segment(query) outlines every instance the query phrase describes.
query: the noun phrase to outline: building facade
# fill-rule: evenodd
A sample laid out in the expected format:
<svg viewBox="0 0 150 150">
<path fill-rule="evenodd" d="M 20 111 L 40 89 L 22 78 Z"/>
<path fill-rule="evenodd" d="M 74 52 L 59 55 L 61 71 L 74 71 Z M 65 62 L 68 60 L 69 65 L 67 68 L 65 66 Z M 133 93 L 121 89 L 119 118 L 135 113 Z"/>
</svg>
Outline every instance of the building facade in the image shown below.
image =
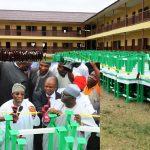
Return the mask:
<svg viewBox="0 0 150 150">
<path fill-rule="evenodd" d="M 60 52 L 69 50 L 82 49 L 113 50 L 121 50 L 144 51 L 150 51 L 150 0 L 119 0 L 96 14 L 92 13 L 68 12 L 50 12 L 30 11 L 8 10 L 0 10 L 0 49 L 6 49 L 13 50 L 17 49 L 22 50 L 34 50 L 39 49 L 45 52 L 50 53 Z"/>
</svg>

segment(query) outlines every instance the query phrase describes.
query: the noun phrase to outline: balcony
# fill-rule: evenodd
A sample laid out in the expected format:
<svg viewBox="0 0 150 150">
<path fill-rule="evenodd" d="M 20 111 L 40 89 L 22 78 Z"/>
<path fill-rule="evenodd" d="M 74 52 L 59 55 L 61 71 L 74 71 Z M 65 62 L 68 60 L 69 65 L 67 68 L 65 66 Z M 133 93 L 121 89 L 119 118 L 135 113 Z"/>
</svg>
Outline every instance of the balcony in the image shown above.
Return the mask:
<svg viewBox="0 0 150 150">
<path fill-rule="evenodd" d="M 42 46 L 30 47 L 24 47 L 26 46 L 19 47 L 11 46 L 10 48 L 2 47 L 1 45 L 0 50 L 14 51 L 18 50 L 16 51 L 22 51 L 23 52 L 28 51 L 32 51 L 36 50 L 34 51 L 41 50 L 44 52 L 49 53 L 61 52 L 66 51 L 75 50 L 78 48 L 74 47 L 70 47 L 66 48 L 62 47 L 56 47 L 50 46 L 44 49 L 43 48 Z"/>
<path fill-rule="evenodd" d="M 80 33 L 74 30 L 72 31 L 65 32 L 61 30 L 54 31 L 50 30 L 43 31 L 41 30 L 28 31 L 25 29 L 18 30 L 14 29 L 7 30 L 3 29 L 0 29 L 0 36 L 35 36 L 52 37 L 87 37 L 92 35 L 109 31 L 123 27 L 125 27 L 133 25 L 144 22 L 149 21 L 150 21 L 150 10 L 146 10 L 146 11 L 139 13 L 130 17 L 127 17 L 111 24 L 104 25 L 98 26 L 95 28 L 91 30 L 90 29 L 86 31 L 87 30 L 85 30 L 81 32 Z"/>
<path fill-rule="evenodd" d="M 148 21 L 150 21 L 150 10 L 148 10 L 141 13 L 138 13 L 138 14 L 131 17 L 126 17 L 126 18 L 112 24 L 108 24 L 103 26 L 98 26 L 97 29 L 96 29 L 90 30 L 92 31 L 88 33 L 88 36 L 101 33 L 109 31 L 123 27 L 124 27 L 137 24 L 140 23 Z"/>
<path fill-rule="evenodd" d="M 84 31 L 79 34 L 77 31 L 73 31 L 67 32 L 64 33 L 64 32 L 60 30 L 56 31 L 49 30 L 45 31 L 38 30 L 34 31 L 27 31 L 23 29 L 21 30 L 9 29 L 11 30 L 0 29 L 0 35 L 3 36 L 9 36 L 7 35 L 12 36 L 45 36 L 60 37 L 85 37 L 85 35 Z"/>
</svg>

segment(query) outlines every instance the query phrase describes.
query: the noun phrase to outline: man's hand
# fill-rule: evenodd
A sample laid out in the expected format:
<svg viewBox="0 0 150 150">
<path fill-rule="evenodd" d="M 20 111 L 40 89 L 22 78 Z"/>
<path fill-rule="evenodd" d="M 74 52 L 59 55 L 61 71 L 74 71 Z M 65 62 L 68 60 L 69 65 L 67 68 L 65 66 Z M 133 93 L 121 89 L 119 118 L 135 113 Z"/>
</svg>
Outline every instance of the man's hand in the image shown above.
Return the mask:
<svg viewBox="0 0 150 150">
<path fill-rule="evenodd" d="M 54 108 L 51 108 L 46 112 L 51 113 L 57 114 L 57 116 L 59 116 L 63 113 L 62 112 Z"/>
<path fill-rule="evenodd" d="M 17 114 L 13 112 L 14 113 L 9 114 L 12 115 L 13 119 L 13 123 L 16 123 L 17 122 L 19 118 L 18 114 Z"/>
<path fill-rule="evenodd" d="M 78 123 L 81 124 L 81 116 L 79 114 L 75 114 L 74 116 L 74 120 Z"/>
<path fill-rule="evenodd" d="M 33 112 L 32 115 L 34 118 L 36 115 L 36 108 L 33 106 L 31 106 L 28 108 L 30 112 Z"/>
</svg>

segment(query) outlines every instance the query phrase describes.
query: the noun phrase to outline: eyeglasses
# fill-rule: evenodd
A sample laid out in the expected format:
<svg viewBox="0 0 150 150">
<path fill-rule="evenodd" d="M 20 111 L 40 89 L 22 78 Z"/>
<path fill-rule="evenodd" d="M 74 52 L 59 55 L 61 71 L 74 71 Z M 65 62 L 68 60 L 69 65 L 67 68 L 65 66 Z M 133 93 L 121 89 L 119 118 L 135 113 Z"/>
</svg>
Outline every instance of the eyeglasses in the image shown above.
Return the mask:
<svg viewBox="0 0 150 150">
<path fill-rule="evenodd" d="M 15 92 L 14 94 L 18 96 L 19 95 L 24 96 L 26 94 L 19 92 Z"/>
</svg>

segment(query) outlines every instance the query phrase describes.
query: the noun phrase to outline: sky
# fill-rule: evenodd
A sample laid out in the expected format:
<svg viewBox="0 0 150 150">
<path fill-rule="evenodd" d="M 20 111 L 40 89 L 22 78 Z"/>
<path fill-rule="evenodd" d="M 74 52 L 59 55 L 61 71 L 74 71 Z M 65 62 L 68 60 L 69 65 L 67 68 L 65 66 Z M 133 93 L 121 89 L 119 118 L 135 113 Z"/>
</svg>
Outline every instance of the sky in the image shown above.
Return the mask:
<svg viewBox="0 0 150 150">
<path fill-rule="evenodd" d="M 42 11 L 57 11 L 74 12 L 98 12 L 111 4 L 117 0 L 0 0 L 0 9 L 15 10 L 25 10 Z"/>
</svg>

